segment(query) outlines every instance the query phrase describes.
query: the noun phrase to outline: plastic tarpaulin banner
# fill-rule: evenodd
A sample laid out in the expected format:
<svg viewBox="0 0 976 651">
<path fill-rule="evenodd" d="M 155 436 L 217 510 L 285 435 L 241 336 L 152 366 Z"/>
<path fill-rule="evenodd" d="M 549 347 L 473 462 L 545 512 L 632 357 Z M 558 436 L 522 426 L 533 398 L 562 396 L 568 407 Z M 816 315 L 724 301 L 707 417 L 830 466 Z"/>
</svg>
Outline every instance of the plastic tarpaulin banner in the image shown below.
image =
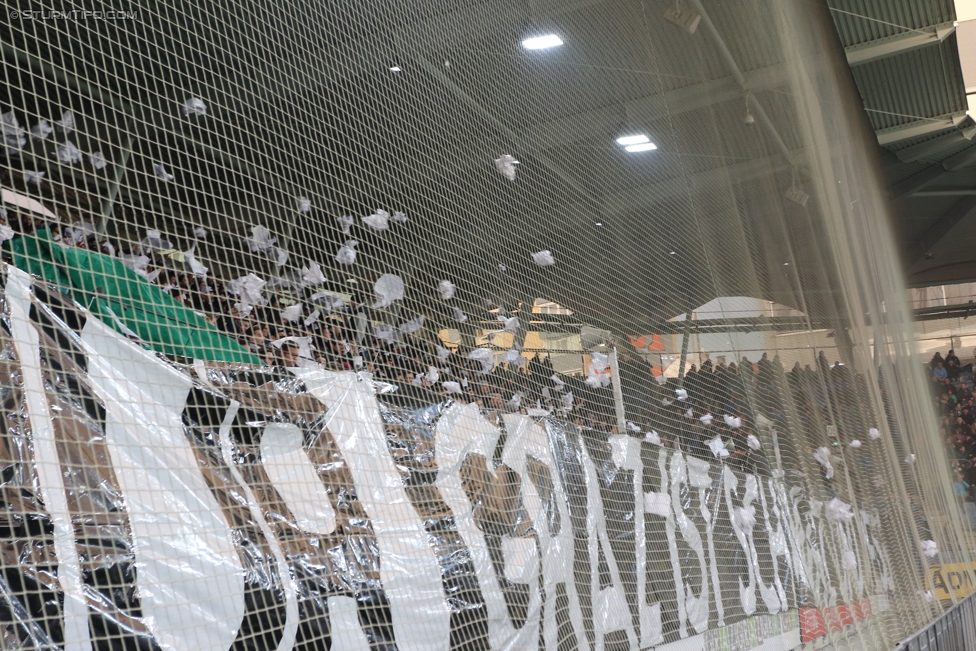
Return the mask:
<svg viewBox="0 0 976 651">
<path fill-rule="evenodd" d="M 0 333 L 0 376 L 6 432 L 0 454 L 5 519 L 0 539 L 4 571 L 0 578 L 0 630 L 5 648 L 221 651 L 233 649 L 484 650 L 642 649 L 696 639 L 694 648 L 718 649 L 734 638 L 738 648 L 790 648 L 800 641 L 799 608 L 823 609 L 885 595 L 891 588 L 889 562 L 867 519 L 862 536 L 849 523 L 826 524 L 819 507 L 771 470 L 759 453 L 735 465 L 628 436 L 603 434 L 557 420 L 484 410 L 463 403 L 411 404 L 392 400 L 368 374 L 215 362 L 181 366 L 125 337 L 69 297 L 46 290 L 21 270 L 7 266 Z M 851 551 L 862 561 L 848 577 L 827 576 L 827 555 Z"/>
</svg>

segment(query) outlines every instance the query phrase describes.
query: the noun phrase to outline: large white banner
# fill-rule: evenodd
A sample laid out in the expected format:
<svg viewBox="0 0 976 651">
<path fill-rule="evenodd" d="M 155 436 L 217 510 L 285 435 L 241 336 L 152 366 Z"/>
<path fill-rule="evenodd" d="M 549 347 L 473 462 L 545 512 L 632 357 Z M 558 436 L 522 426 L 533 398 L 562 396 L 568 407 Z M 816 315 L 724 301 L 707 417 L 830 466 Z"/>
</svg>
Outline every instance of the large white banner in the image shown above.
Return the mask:
<svg viewBox="0 0 976 651">
<path fill-rule="evenodd" d="M 32 312 L 29 278 L 10 270 L 7 290 L 13 346 L 24 378 L 22 387 L 43 511 L 52 521 L 61 613 L 57 625 L 64 649 L 129 648 L 113 639 L 146 638 L 162 650 L 211 651 L 250 648 L 402 649 L 413 651 L 564 649 L 713 649 L 714 632 L 754 617 L 764 618 L 762 648 L 790 648 L 800 642 L 794 613 L 801 604 L 821 608 L 861 600 L 891 587 L 885 550 L 874 534 L 872 515 L 824 527 L 820 505 L 767 469 L 745 469 L 629 436 L 603 434 L 554 420 L 480 411 L 475 405 L 450 402 L 412 409 L 387 406 L 366 374 L 299 369 L 262 385 L 218 368 L 191 375 L 92 318 L 66 337 L 81 360 L 70 384 L 43 350 L 47 335 Z M 87 446 L 104 450 L 104 467 L 92 468 L 121 527 L 101 529 L 116 540 L 128 602 L 121 604 L 91 570 L 90 543 L 79 538 L 79 523 L 103 517 L 82 511 L 78 485 L 66 486 L 75 452 Z M 854 562 L 845 576 L 829 576 L 832 552 Z M 52 404 L 53 396 L 70 389 L 79 396 Z M 25 606 L 21 619 L 36 617 Z"/>
</svg>

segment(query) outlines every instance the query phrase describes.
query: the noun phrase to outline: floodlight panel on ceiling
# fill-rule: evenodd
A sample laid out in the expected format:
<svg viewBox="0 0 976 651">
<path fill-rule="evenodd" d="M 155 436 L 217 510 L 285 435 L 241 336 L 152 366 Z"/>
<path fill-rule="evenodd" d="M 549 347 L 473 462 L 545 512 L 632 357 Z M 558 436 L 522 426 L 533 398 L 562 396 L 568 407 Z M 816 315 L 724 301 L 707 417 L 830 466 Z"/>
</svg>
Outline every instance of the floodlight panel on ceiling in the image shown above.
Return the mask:
<svg viewBox="0 0 976 651">
<path fill-rule="evenodd" d="M 645 151 L 656 150 L 657 146 L 653 143 L 647 142 L 643 143 L 626 146 L 625 149 L 628 152 L 641 152 Z"/>
<path fill-rule="evenodd" d="M 551 48 L 563 45 L 563 42 L 559 36 L 554 34 L 548 34 L 535 37 L 527 38 L 522 41 L 522 45 L 525 49 L 534 50 Z"/>
<path fill-rule="evenodd" d="M 649 138 L 643 134 L 636 135 L 619 137 L 616 141 L 618 144 L 623 146 L 640 144 L 649 142 Z"/>
</svg>

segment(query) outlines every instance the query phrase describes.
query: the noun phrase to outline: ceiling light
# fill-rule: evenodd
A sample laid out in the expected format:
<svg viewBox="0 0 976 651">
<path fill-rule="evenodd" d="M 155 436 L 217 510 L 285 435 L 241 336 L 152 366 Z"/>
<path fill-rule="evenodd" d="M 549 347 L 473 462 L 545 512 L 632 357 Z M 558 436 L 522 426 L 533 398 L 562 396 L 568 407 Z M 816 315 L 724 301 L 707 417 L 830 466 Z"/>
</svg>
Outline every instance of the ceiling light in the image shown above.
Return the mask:
<svg viewBox="0 0 976 651">
<path fill-rule="evenodd" d="M 750 100 L 750 95 L 746 93 L 745 98 L 745 108 L 746 110 L 744 120 L 745 125 L 753 125 L 755 122 L 755 118 L 751 112 L 749 100 Z"/>
<path fill-rule="evenodd" d="M 618 138 L 616 141 L 619 145 L 624 146 L 646 143 L 649 142 L 649 138 L 643 134 L 637 134 L 639 135 L 626 136 Z"/>
<path fill-rule="evenodd" d="M 789 200 L 805 208 L 810 198 L 811 197 L 800 188 L 797 181 L 797 171 L 795 167 L 791 168 L 792 178 L 792 184 L 790 189 L 785 192 L 784 196 Z"/>
<path fill-rule="evenodd" d="M 786 192 L 784 196 L 791 201 L 803 207 L 805 207 L 809 199 L 809 195 L 794 185 Z"/>
<path fill-rule="evenodd" d="M 669 255 L 676 255 L 676 251 L 671 251 L 670 250 Z"/>
<path fill-rule="evenodd" d="M 784 261 L 783 266 L 789 266 L 790 263 L 789 262 L 785 262 Z"/>
<path fill-rule="evenodd" d="M 636 144 L 624 147 L 627 152 L 641 152 L 645 151 L 656 150 L 657 146 L 653 143 L 648 142 L 646 143 Z"/>
<path fill-rule="evenodd" d="M 601 227 L 604 225 L 600 222 L 596 222 L 595 225 L 596 226 Z"/>
<path fill-rule="evenodd" d="M 563 42 L 560 37 L 554 34 L 548 34 L 540 36 L 528 38 L 522 41 L 522 45 L 525 49 L 532 50 L 546 49 L 563 45 Z"/>
<path fill-rule="evenodd" d="M 398 66 L 392 66 L 390 69 L 391 72 L 397 73 L 402 71 L 402 69 Z"/>
<path fill-rule="evenodd" d="M 664 12 L 664 17 L 671 22 L 684 29 L 690 34 L 694 34 L 702 17 L 696 12 L 688 8 L 683 6 L 676 0 L 675 5 Z"/>
</svg>

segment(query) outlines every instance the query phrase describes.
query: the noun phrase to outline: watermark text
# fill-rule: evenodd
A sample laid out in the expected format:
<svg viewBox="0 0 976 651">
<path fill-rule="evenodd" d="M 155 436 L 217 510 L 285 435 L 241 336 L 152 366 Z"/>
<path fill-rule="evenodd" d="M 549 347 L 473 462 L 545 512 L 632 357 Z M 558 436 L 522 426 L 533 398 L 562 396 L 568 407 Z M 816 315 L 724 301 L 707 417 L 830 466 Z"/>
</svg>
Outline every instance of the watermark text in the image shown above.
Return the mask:
<svg viewBox="0 0 976 651">
<path fill-rule="evenodd" d="M 119 10 L 82 10 L 78 9 L 66 10 L 15 10 L 8 11 L 8 15 L 11 20 L 24 20 L 55 21 L 59 20 L 72 21 L 98 20 L 117 21 L 127 21 L 138 20 L 138 11 L 132 10 L 127 11 Z"/>
</svg>

